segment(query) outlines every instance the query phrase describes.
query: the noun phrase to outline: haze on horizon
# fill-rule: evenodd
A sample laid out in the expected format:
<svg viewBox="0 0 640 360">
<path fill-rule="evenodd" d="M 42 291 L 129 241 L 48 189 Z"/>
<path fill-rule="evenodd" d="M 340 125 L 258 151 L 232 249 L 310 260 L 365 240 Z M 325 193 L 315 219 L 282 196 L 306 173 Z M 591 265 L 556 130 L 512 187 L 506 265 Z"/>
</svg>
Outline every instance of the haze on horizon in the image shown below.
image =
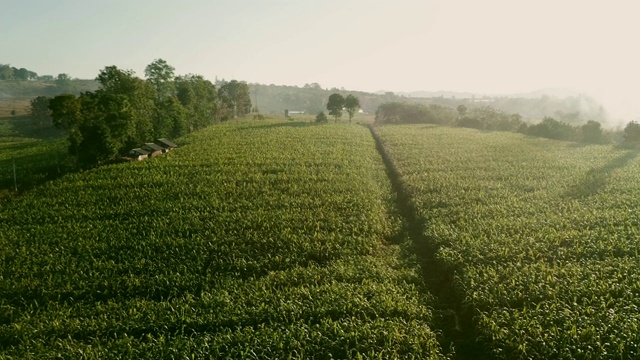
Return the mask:
<svg viewBox="0 0 640 360">
<path fill-rule="evenodd" d="M 524 93 L 545 88 L 570 88 L 594 97 L 603 104 L 612 119 L 640 120 L 640 53 L 636 45 L 640 27 L 640 3 L 632 0 L 585 1 L 569 0 L 440 0 L 331 0 L 303 1 L 217 0 L 149 1 L 101 0 L 0 0 L 3 10 L 0 16 L 0 62 L 46 74 L 67 73 L 76 78 L 95 78 L 101 68 L 111 65 L 133 70 L 142 77 L 144 67 L 155 59 L 162 58 L 175 67 L 178 74 L 197 73 L 211 80 L 216 78 L 235 79 L 264 84 L 301 85 L 315 82 L 326 88 L 338 87 L 366 91 L 453 91 L 492 94 Z"/>
</svg>

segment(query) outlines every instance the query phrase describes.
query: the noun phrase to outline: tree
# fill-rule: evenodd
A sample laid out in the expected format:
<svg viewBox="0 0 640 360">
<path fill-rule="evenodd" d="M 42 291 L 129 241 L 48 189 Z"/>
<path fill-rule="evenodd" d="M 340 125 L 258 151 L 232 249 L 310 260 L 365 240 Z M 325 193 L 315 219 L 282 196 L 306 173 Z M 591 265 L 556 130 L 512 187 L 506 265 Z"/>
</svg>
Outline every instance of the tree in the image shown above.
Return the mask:
<svg viewBox="0 0 640 360">
<path fill-rule="evenodd" d="M 79 145 L 82 139 L 82 135 L 79 128 L 82 121 L 82 107 L 80 99 L 74 95 L 70 94 L 64 94 L 52 98 L 49 102 L 49 107 L 51 114 L 53 125 L 57 128 L 68 131 L 68 140 L 69 144 L 68 151 L 70 155 L 74 156 L 77 162 L 79 155 Z"/>
<path fill-rule="evenodd" d="M 102 89 L 95 92 L 86 92 L 77 97 L 71 94 L 57 96 L 50 100 L 49 105 L 54 125 L 59 128 L 68 130 L 69 154 L 75 157 L 77 164 L 83 167 L 92 167 L 113 159 L 119 154 L 129 150 L 133 143 L 137 147 L 142 141 L 138 137 L 138 127 L 135 121 L 135 109 L 125 95 L 110 93 Z"/>
<path fill-rule="evenodd" d="M 12 67 L 8 64 L 0 64 L 0 80 L 12 80 L 14 77 L 14 71 Z"/>
<path fill-rule="evenodd" d="M 527 132 L 529 135 L 543 137 L 551 139 L 560 140 L 574 140 L 574 137 L 576 129 L 572 126 L 564 122 L 557 121 L 553 118 L 549 117 L 545 117 L 541 123 L 535 125 L 529 126 Z"/>
<path fill-rule="evenodd" d="M 336 122 L 342 115 L 342 110 L 345 104 L 345 100 L 343 96 L 337 93 L 332 93 L 329 97 L 326 107 L 330 115 L 334 116 Z"/>
<path fill-rule="evenodd" d="M 170 65 L 163 59 L 156 59 L 145 68 L 145 75 L 148 82 L 152 84 L 156 92 L 156 98 L 160 101 L 166 97 L 173 95 L 175 90 L 174 79 L 174 72 L 175 68 Z"/>
<path fill-rule="evenodd" d="M 176 90 L 176 97 L 185 109 L 188 121 L 187 126 L 188 131 L 193 131 L 212 124 L 215 120 L 217 105 L 217 93 L 214 85 L 200 75 L 188 74 L 190 75 L 179 76 L 175 78 Z"/>
<path fill-rule="evenodd" d="M 460 119 L 464 117 L 467 113 L 468 109 L 465 105 L 461 104 L 457 106 L 458 118 Z"/>
<path fill-rule="evenodd" d="M 71 79 L 69 75 L 65 73 L 61 73 L 56 77 L 55 82 L 56 86 L 62 91 L 69 91 L 71 84 Z"/>
<path fill-rule="evenodd" d="M 322 111 L 318 113 L 315 119 L 315 122 L 318 123 L 326 123 L 327 121 L 327 117 L 323 111 Z"/>
<path fill-rule="evenodd" d="M 223 120 L 244 116 L 251 112 L 251 100 L 248 85 L 244 82 L 239 82 L 236 80 L 232 80 L 225 83 L 219 89 L 218 93 L 221 105 L 220 109 Z"/>
<path fill-rule="evenodd" d="M 119 69 L 115 66 L 107 66 L 98 74 L 97 79 L 103 87 L 95 92 L 99 98 L 102 94 L 115 95 L 121 95 L 125 97 L 130 108 L 131 123 L 135 124 L 135 131 L 130 138 L 126 147 L 134 147 L 149 140 L 153 135 L 153 118 L 155 114 L 155 92 L 149 83 L 135 76 L 135 73 L 131 70 L 123 70 Z"/>
<path fill-rule="evenodd" d="M 16 80 L 20 80 L 25 81 L 29 80 L 30 74 L 29 75 L 30 71 L 25 68 L 18 68 L 20 69 L 13 68 L 14 72 L 13 70 L 14 77 Z"/>
<path fill-rule="evenodd" d="M 640 144 L 640 125 L 634 121 L 630 121 L 625 127 L 623 135 L 625 143 L 629 145 L 636 145 Z"/>
<path fill-rule="evenodd" d="M 81 114 L 81 104 L 79 100 L 75 95 L 69 94 L 64 94 L 52 98 L 49 102 L 49 108 L 53 123 L 53 125 L 57 128 L 70 131 L 71 129 L 75 128 L 79 125 Z"/>
<path fill-rule="evenodd" d="M 168 96 L 158 103 L 156 109 L 157 113 L 154 119 L 154 137 L 159 138 L 166 137 L 173 138 L 181 136 L 187 133 L 188 126 L 187 121 L 187 112 L 186 110 L 175 96 Z"/>
<path fill-rule="evenodd" d="M 350 94 L 345 98 L 344 105 L 344 106 L 348 113 L 349 117 L 349 121 L 351 124 L 351 121 L 355 113 L 358 109 L 360 107 L 360 103 L 358 98 Z"/>
<path fill-rule="evenodd" d="M 51 117 L 49 107 L 49 98 L 45 96 L 39 96 L 31 100 L 30 105 L 30 111 L 31 117 L 35 120 L 38 126 L 41 131 L 44 123 L 51 121 Z"/>
<path fill-rule="evenodd" d="M 606 143 L 607 139 L 603 131 L 600 123 L 592 120 L 589 120 L 588 122 L 580 127 L 581 139 L 582 142 L 596 144 Z"/>
</svg>

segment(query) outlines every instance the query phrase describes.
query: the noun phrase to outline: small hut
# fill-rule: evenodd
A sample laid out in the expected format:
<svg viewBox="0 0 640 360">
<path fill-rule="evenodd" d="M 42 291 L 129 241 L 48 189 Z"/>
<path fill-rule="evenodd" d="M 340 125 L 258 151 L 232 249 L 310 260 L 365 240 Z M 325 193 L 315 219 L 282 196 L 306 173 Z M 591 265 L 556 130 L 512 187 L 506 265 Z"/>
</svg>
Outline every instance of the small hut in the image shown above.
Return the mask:
<svg viewBox="0 0 640 360">
<path fill-rule="evenodd" d="M 129 156 L 135 160 L 139 160 L 138 161 L 148 158 L 149 154 L 149 152 L 141 148 L 134 148 L 136 149 L 132 149 L 129 153 Z"/>
<path fill-rule="evenodd" d="M 162 154 L 166 152 L 166 149 L 154 143 L 145 143 L 141 148 L 149 152 L 148 158 L 149 157 L 154 157 Z"/>
</svg>

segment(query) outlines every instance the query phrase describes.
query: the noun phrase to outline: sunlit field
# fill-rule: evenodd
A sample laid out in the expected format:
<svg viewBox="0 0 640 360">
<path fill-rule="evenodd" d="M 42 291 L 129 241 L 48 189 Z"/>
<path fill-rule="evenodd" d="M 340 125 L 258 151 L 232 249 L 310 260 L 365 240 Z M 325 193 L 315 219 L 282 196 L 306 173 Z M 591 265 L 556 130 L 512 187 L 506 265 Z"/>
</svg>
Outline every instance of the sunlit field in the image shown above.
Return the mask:
<svg viewBox="0 0 640 360">
<path fill-rule="evenodd" d="M 451 285 L 458 294 L 460 310 L 472 317 L 478 338 L 496 358 L 513 359 L 590 358 L 637 358 L 640 348 L 640 260 L 639 253 L 640 163 L 637 150 L 618 150 L 610 146 L 581 146 L 571 143 L 527 137 L 522 135 L 420 125 L 379 127 L 377 131 L 398 173 L 423 229 L 420 240 L 436 251 L 437 268 L 452 275 Z"/>
<path fill-rule="evenodd" d="M 181 147 L 162 156 L 140 162 L 106 166 L 66 176 L 25 193 L 0 210 L 0 357 L 13 358 L 43 357 L 95 358 L 116 357 L 143 358 L 444 358 L 432 327 L 431 298 L 422 283 L 419 268 L 406 253 L 408 246 L 389 243 L 401 227 L 393 209 L 390 184 L 370 133 L 364 126 L 319 125 L 293 121 L 264 121 L 215 125 L 177 140 Z"/>
</svg>

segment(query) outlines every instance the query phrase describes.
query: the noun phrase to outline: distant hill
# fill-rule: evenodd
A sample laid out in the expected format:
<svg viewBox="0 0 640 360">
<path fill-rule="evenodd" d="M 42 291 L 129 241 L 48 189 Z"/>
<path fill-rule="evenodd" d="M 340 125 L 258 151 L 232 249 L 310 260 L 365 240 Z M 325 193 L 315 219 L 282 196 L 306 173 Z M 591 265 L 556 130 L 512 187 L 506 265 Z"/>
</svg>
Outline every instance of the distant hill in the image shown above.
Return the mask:
<svg viewBox="0 0 640 360">
<path fill-rule="evenodd" d="M 69 81 L 62 85 L 57 84 L 55 81 L 48 81 L 38 80 L 34 81 L 12 80 L 0 80 L 0 100 L 19 99 L 32 99 L 38 96 L 54 96 L 66 93 L 78 93 L 86 91 L 94 91 L 99 88 L 99 83 L 95 80 L 86 80 L 77 79 Z"/>
<path fill-rule="evenodd" d="M 326 103 L 330 95 L 337 92 L 344 96 L 351 94 L 359 97 L 363 112 L 374 114 L 379 105 L 386 102 L 398 101 L 445 105 L 454 108 L 460 105 L 471 107 L 489 106 L 508 113 L 519 113 L 528 122 L 537 122 L 548 116 L 575 124 L 593 120 L 606 123 L 607 115 L 602 105 L 592 98 L 575 90 L 566 88 L 548 88 L 525 93 L 506 95 L 491 95 L 468 92 L 441 91 L 383 92 L 372 93 L 354 90 L 322 88 L 319 84 L 308 84 L 304 86 L 271 85 L 249 83 L 252 106 L 265 114 L 283 114 L 285 110 L 300 111 L 314 115 L 321 111 L 326 111 Z M 12 109 L 17 108 L 20 114 L 29 100 L 41 95 L 50 97 L 65 93 L 78 93 L 86 91 L 94 91 L 100 87 L 96 80 L 76 80 L 70 80 L 62 87 L 55 81 L 32 81 L 0 80 L 0 108 Z"/>
<path fill-rule="evenodd" d="M 324 89 L 318 85 L 301 87 L 293 86 L 250 84 L 252 102 L 255 106 L 256 94 L 258 102 L 258 109 L 264 113 L 283 113 L 285 109 L 303 111 L 312 114 L 326 110 L 325 106 L 330 94 L 336 92 L 343 95 L 352 94 L 359 97 L 362 109 L 368 113 L 373 114 L 381 103 L 394 101 L 430 104 L 438 104 L 455 108 L 460 105 L 464 105 L 469 108 L 489 106 L 507 113 L 519 113 L 527 122 L 537 122 L 548 116 L 574 124 L 584 123 L 588 120 L 596 120 L 604 123 L 607 119 L 607 115 L 602 105 L 592 98 L 586 95 L 570 89 L 543 89 L 528 93 L 509 95 L 490 95 L 467 92 L 440 91 L 390 92 L 381 91 L 374 93 L 333 89 Z"/>
<path fill-rule="evenodd" d="M 467 92 L 449 91 L 423 91 L 401 92 L 396 92 L 397 95 L 421 98 L 431 98 L 440 97 L 464 99 L 467 98 L 504 97 L 515 98 L 538 98 L 544 96 L 549 96 L 561 98 L 566 98 L 584 95 L 584 92 L 571 88 L 563 88 L 557 87 L 555 88 L 545 88 L 523 93 L 500 94 L 482 93 Z M 376 94 L 385 94 L 385 91 L 381 90 L 376 92 Z"/>
</svg>

